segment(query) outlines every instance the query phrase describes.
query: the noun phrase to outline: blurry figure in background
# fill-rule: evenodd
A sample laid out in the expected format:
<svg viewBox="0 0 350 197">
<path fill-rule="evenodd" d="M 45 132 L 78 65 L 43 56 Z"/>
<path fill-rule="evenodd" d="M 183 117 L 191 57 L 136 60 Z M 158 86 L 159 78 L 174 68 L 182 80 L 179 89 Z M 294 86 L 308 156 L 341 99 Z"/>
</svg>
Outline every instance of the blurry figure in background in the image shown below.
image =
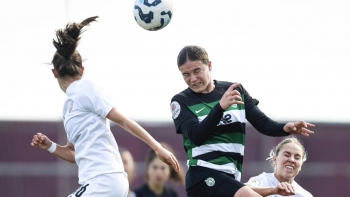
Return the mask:
<svg viewBox="0 0 350 197">
<path fill-rule="evenodd" d="M 312 195 L 298 184 L 294 180 L 294 179 L 301 169 L 302 165 L 306 161 L 307 157 L 307 153 L 304 147 L 301 142 L 296 137 L 290 136 L 285 138 L 275 147 L 270 151 L 270 155 L 269 159 L 274 169 L 274 173 L 263 173 L 257 176 L 250 178 L 246 184 L 250 187 L 256 192 L 263 196 L 267 196 L 274 197 L 283 196 L 306 197 L 312 197 Z"/>
<path fill-rule="evenodd" d="M 173 189 L 166 185 L 169 179 L 176 183 L 183 185 L 185 184 L 185 176 L 183 170 L 176 172 L 173 167 L 166 165 L 158 159 L 154 151 L 151 148 L 146 155 L 146 162 L 145 175 L 146 183 L 137 189 L 135 191 L 137 197 L 176 197 L 178 196 L 177 192 Z M 162 147 L 168 150 L 174 154 L 174 152 L 170 146 L 164 143 L 161 143 Z"/>
<path fill-rule="evenodd" d="M 134 179 L 135 169 L 135 165 L 133 157 L 129 150 L 125 149 L 127 148 L 119 147 L 119 150 L 124 167 L 125 172 L 128 174 L 129 188 L 128 196 L 126 197 L 136 197 L 135 192 L 130 189 L 130 185 L 133 179 Z"/>
<path fill-rule="evenodd" d="M 84 68 L 82 58 L 80 54 L 76 49 L 80 40 L 80 35 L 84 32 L 83 28 L 99 17 L 95 16 L 86 19 L 80 23 L 68 23 L 64 29 L 60 29 L 56 31 L 56 40 L 52 40 L 56 50 L 52 60 L 53 67 L 52 72 L 58 83 L 61 89 L 67 96 L 63 109 L 63 122 L 68 140 L 66 145 L 61 146 L 52 141 L 45 135 L 41 133 L 35 134 L 32 139 L 31 146 L 48 151 L 58 157 L 69 162 L 77 164 L 80 188 L 69 196 L 84 197 L 126 197 L 129 190 L 129 185 L 123 166 L 116 141 L 110 129 L 109 119 L 116 123 L 125 130 L 137 137 L 149 145 L 154 150 L 161 160 L 169 165 L 173 165 L 176 170 L 178 170 L 178 163 L 175 157 L 168 151 L 164 148 L 145 130 L 140 125 L 123 115 L 114 105 L 109 96 L 104 93 L 103 89 L 93 82 L 87 79 L 83 79 Z"/>
</svg>

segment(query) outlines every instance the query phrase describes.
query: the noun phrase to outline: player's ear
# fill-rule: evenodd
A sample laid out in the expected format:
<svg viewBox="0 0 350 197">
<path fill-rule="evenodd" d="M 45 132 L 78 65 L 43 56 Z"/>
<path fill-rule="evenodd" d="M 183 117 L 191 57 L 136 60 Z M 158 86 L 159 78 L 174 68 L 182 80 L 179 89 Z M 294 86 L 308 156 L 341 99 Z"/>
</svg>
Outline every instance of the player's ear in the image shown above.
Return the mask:
<svg viewBox="0 0 350 197">
<path fill-rule="evenodd" d="M 208 63 L 208 68 L 210 72 L 212 69 L 212 64 L 210 60 Z"/>
<path fill-rule="evenodd" d="M 81 67 L 79 71 L 79 74 L 82 76 L 84 72 L 84 67 Z"/>
<path fill-rule="evenodd" d="M 273 156 L 272 160 L 273 166 L 276 166 L 276 156 Z"/>
<path fill-rule="evenodd" d="M 59 76 L 57 70 L 56 69 L 52 69 L 52 72 L 55 78 L 59 78 L 57 77 Z"/>
</svg>

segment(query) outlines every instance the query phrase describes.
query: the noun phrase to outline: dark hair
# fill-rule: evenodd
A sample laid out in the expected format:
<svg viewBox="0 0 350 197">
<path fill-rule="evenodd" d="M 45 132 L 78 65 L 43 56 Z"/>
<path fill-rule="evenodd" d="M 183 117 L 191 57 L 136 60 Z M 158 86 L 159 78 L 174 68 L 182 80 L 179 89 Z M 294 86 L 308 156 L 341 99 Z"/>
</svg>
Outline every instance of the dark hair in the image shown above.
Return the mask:
<svg viewBox="0 0 350 197">
<path fill-rule="evenodd" d="M 168 166 L 170 167 L 170 179 L 176 183 L 185 184 L 185 176 L 183 173 L 183 171 L 180 165 L 180 171 L 178 172 L 176 172 L 174 168 L 172 166 Z M 147 181 L 148 177 L 147 172 L 150 164 L 157 156 L 154 150 L 153 149 L 149 149 L 146 155 L 146 160 L 145 177 Z M 163 147 L 169 151 L 174 154 L 174 152 L 170 146 L 168 144 L 161 142 L 162 147 Z"/>
<path fill-rule="evenodd" d="M 203 63 L 207 65 L 209 62 L 209 58 L 207 53 L 205 49 L 202 47 L 194 45 L 187 45 L 189 46 L 185 46 L 179 53 L 177 59 L 177 63 L 178 67 L 179 67 L 186 63 L 186 61 L 190 60 L 191 61 L 201 60 Z"/>
<path fill-rule="evenodd" d="M 57 42 L 54 38 L 53 41 L 53 45 L 55 46 L 56 50 L 52 60 L 52 63 L 55 69 L 57 70 L 60 77 L 69 76 L 76 76 L 79 72 L 79 68 L 82 68 L 82 59 L 79 53 L 76 49 L 78 45 L 80 39 L 80 35 L 84 32 L 83 27 L 88 26 L 91 22 L 96 21 L 97 16 L 94 17 L 91 17 L 86 19 L 80 23 L 68 23 L 65 29 L 60 29 L 56 31 Z"/>
</svg>

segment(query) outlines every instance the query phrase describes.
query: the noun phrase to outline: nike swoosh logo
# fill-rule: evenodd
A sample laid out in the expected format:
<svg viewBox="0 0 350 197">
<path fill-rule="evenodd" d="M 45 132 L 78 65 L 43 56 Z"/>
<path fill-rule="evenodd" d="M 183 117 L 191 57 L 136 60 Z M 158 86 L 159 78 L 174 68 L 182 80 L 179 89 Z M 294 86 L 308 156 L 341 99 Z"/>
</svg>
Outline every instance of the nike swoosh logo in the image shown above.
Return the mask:
<svg viewBox="0 0 350 197">
<path fill-rule="evenodd" d="M 204 106 L 202 109 L 194 111 L 196 112 L 194 113 L 199 113 L 200 112 L 204 109 L 206 108 Z"/>
</svg>

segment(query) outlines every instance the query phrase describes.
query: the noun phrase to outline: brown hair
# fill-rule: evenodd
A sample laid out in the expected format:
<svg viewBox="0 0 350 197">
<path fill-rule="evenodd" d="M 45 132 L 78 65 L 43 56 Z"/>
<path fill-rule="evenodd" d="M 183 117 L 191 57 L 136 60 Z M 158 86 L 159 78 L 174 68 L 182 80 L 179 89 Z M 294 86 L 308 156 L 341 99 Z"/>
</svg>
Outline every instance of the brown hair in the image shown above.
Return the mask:
<svg viewBox="0 0 350 197">
<path fill-rule="evenodd" d="M 60 29 L 56 31 L 56 35 L 57 41 L 53 38 L 53 45 L 55 46 L 56 50 L 52 60 L 52 63 L 55 69 L 57 70 L 60 77 L 69 76 L 73 77 L 79 74 L 79 68 L 82 68 L 82 59 L 79 53 L 76 49 L 78 45 L 80 39 L 80 35 L 84 32 L 83 27 L 88 26 L 91 22 L 96 21 L 97 16 L 91 17 L 86 19 L 80 23 L 68 23 L 65 29 Z"/>
<path fill-rule="evenodd" d="M 192 61 L 201 60 L 204 64 L 208 65 L 209 61 L 209 58 L 207 53 L 205 49 L 202 47 L 194 45 L 187 45 L 189 46 L 185 46 L 179 53 L 177 59 L 177 63 L 178 67 L 179 67 L 186 63 L 187 60 Z"/>
<path fill-rule="evenodd" d="M 174 181 L 176 183 L 185 184 L 185 176 L 182 169 L 181 170 L 181 165 L 180 167 L 180 171 L 178 172 L 176 172 L 174 168 L 172 166 L 168 166 L 170 167 L 170 180 Z M 147 181 L 148 177 L 147 172 L 150 164 L 156 157 L 157 159 L 157 155 L 153 149 L 149 149 L 146 155 L 146 160 L 145 177 Z M 162 147 L 163 147 L 169 151 L 174 154 L 174 152 L 173 150 L 168 144 L 161 142 Z"/>
<path fill-rule="evenodd" d="M 302 158 L 302 162 L 305 162 L 307 159 L 307 153 L 304 146 L 303 145 L 301 141 L 297 138 L 293 136 L 290 136 L 286 137 L 274 147 L 271 150 L 269 155 L 271 156 L 267 158 L 271 163 L 272 167 L 274 167 L 273 162 L 273 157 L 278 156 L 278 155 L 280 151 L 283 147 L 285 144 L 292 143 L 296 144 L 300 146 L 303 152 Z"/>
</svg>

